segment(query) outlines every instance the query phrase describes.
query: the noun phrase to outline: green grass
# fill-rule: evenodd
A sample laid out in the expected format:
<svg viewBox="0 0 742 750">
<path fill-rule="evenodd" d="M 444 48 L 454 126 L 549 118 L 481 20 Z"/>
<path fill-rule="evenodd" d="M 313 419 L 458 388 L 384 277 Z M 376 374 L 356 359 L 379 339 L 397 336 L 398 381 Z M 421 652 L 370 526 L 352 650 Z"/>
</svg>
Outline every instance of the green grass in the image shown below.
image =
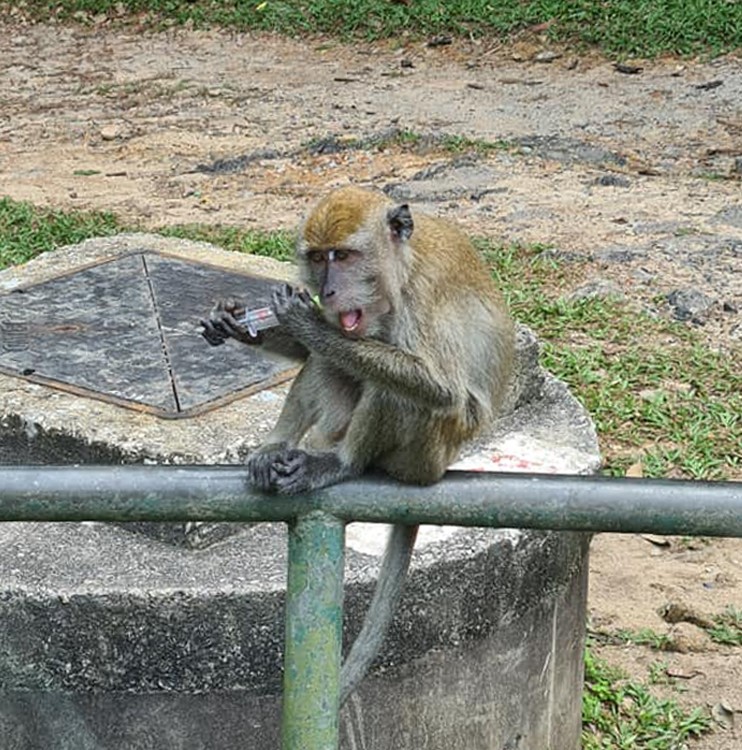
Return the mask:
<svg viewBox="0 0 742 750">
<path fill-rule="evenodd" d="M 140 24 L 145 16 L 155 26 L 168 22 L 272 31 L 288 34 L 331 34 L 346 40 L 356 38 L 374 39 L 396 37 L 403 33 L 418 37 L 446 34 L 464 36 L 505 38 L 538 25 L 552 40 L 585 46 L 595 46 L 614 56 L 653 56 L 669 52 L 682 54 L 717 53 L 742 47 L 742 4 L 733 0 L 539 0 L 460 0 L 449 2 L 437 0 L 413 0 L 409 2 L 392 2 L 388 0 L 355 0 L 351 3 L 340 0 L 250 0 L 35 0 L 25 4 L 24 13 L 36 19 L 91 20 L 104 14 L 125 22 L 135 18 Z M 0 8 L 8 9 L 19 4 L 2 0 Z"/>
<path fill-rule="evenodd" d="M 715 624 L 713 628 L 706 629 L 712 640 L 720 644 L 732 646 L 742 646 L 742 611 L 730 606 L 721 615 L 717 615 L 714 619 Z"/>
<path fill-rule="evenodd" d="M 369 136 L 356 137 L 352 136 L 339 138 L 332 136 L 314 139 L 303 144 L 303 148 L 311 152 L 329 148 L 340 151 L 345 150 L 381 151 L 389 149 L 420 153 L 443 152 L 457 155 L 467 153 L 486 155 L 495 151 L 506 151 L 517 152 L 518 148 L 516 143 L 505 140 L 488 141 L 484 139 L 474 139 L 462 136 L 447 134 L 425 134 L 409 129 L 392 128 Z"/>
<path fill-rule="evenodd" d="M 68 244 L 74 244 L 94 236 L 107 236 L 122 231 L 122 227 L 113 214 L 106 212 L 66 212 L 39 208 L 27 203 L 14 201 L 7 198 L 0 198 L 0 268 L 26 261 L 45 251 Z"/>
<path fill-rule="evenodd" d="M 644 645 L 656 650 L 666 650 L 671 643 L 671 638 L 666 634 L 657 633 L 649 628 L 643 628 L 638 630 L 630 630 L 620 629 L 615 634 L 616 637 L 626 643 L 637 645 Z"/>
<path fill-rule="evenodd" d="M 25 262 L 43 252 L 69 244 L 74 244 L 93 237 L 108 236 L 125 231 L 135 231 L 136 227 L 126 227 L 110 212 L 69 212 L 40 208 L 26 202 L 14 201 L 8 198 L 0 198 L 0 269 L 11 265 Z M 284 261 L 293 259 L 294 234 L 290 232 L 268 232 L 257 230 L 247 230 L 237 227 L 199 224 L 167 227 L 158 230 L 161 235 L 210 242 L 233 251 L 256 254 Z"/>
<path fill-rule="evenodd" d="M 643 684 L 627 680 L 623 674 L 592 654 L 588 647 L 585 662 L 585 691 L 583 695 L 583 727 L 582 750 L 681 750 L 689 739 L 698 737 L 710 729 L 710 719 L 699 710 L 683 711 L 675 701 L 656 698 Z"/>
<path fill-rule="evenodd" d="M 571 301 L 563 295 L 580 272 L 580 264 L 558 261 L 541 246 L 512 246 L 500 248 L 483 241 L 479 245 L 506 293 L 511 310 L 518 319 L 534 328 L 542 342 L 542 363 L 570 386 L 594 418 L 608 474 L 622 475 L 629 466 L 640 460 L 645 477 L 671 476 L 698 479 L 718 479 L 740 474 L 742 468 L 739 447 L 742 437 L 742 373 L 728 353 L 708 350 L 694 331 L 683 324 L 652 316 L 616 299 L 586 299 Z"/>
</svg>

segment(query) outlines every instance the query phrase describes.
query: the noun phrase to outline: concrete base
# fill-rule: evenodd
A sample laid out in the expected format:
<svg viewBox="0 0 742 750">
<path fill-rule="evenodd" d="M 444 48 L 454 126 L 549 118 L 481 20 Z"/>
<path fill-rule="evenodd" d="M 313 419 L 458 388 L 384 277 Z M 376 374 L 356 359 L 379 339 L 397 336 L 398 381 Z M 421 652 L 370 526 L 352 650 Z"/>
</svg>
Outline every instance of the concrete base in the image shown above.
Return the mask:
<svg viewBox="0 0 742 750">
<path fill-rule="evenodd" d="M 128 524 L 0 524 L 0 747 L 4 750 L 276 749 L 278 745 L 286 555 L 284 528 L 278 524 Z M 426 527 L 421 532 L 401 608 L 371 673 L 343 710 L 342 747 L 348 750 L 579 750 L 588 536 L 576 534 Z M 189 419 L 167 420 L 0 374 L 0 464 L 157 462 L 162 463 L 236 463 L 260 442 L 279 412 L 286 387 L 278 386 Z M 562 384 L 536 366 L 536 343 L 526 330 L 521 332 L 519 374 L 509 397 L 509 414 L 460 458 L 458 468 L 583 473 L 594 471 L 599 463 L 596 434 L 585 412 Z M 0 274 L 0 291 L 21 288 L 82 265 L 142 247 L 273 277 L 289 276 L 287 267 L 220 251 L 208 245 L 146 236 L 118 237 L 84 243 Z M 347 533 L 345 647 L 359 629 L 371 597 L 386 536 L 385 527 L 353 523 Z M 219 350 L 205 348 L 205 356 L 219 356 Z"/>
<path fill-rule="evenodd" d="M 0 733 L 3 750 L 59 750 L 173 748 L 184 750 L 220 750 L 243 747 L 255 750 L 278 748 L 283 620 L 284 533 L 281 526 L 258 525 L 196 555 L 137 535 L 128 536 L 108 524 L 18 524 L 1 527 L 0 569 L 4 575 L 0 615 Z M 461 530 L 441 542 L 425 545 L 415 557 L 402 605 L 373 671 L 343 710 L 342 748 L 447 750 L 513 747 L 519 750 L 577 750 L 580 745 L 580 712 L 588 537 L 582 534 Z M 348 550 L 345 637 L 350 644 L 367 608 L 376 575 L 376 560 Z"/>
</svg>

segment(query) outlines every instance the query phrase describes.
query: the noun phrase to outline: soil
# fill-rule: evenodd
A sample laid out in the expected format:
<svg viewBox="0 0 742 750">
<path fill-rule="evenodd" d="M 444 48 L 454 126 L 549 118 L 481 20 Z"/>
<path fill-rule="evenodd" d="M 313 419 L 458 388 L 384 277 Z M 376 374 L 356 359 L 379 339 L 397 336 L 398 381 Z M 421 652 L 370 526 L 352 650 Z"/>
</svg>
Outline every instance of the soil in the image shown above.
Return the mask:
<svg viewBox="0 0 742 750">
<path fill-rule="evenodd" d="M 739 356 L 742 298 L 742 59 L 732 56 L 706 62 L 671 59 L 639 62 L 635 74 L 618 71 L 608 60 L 544 46 L 536 37 L 506 46 L 468 41 L 433 47 L 419 41 L 343 46 L 325 39 L 300 40 L 184 29 L 155 33 L 131 27 L 30 25 L 9 21 L 0 28 L 0 195 L 56 208 L 112 210 L 124 221 L 148 229 L 193 221 L 267 229 L 291 227 L 320 190 L 350 182 L 377 186 L 460 221 L 468 231 L 512 241 L 543 243 L 586 260 L 589 273 L 575 277 L 575 287 L 594 276 L 663 316 L 675 313 L 665 296 L 679 290 L 700 295 L 700 308 L 687 314 L 709 345 Z M 597 652 L 638 678 L 663 677 L 655 689 L 689 706 L 717 707 L 716 731 L 689 745 L 696 750 L 731 750 L 742 746 L 742 651 L 712 643 L 698 624 L 730 606 L 742 611 L 742 540 L 688 540 L 599 534 L 592 543 L 590 629 L 603 633 L 646 628 L 669 637 L 670 651 L 602 639 Z M 449 148 L 456 138 L 509 145 L 462 155 Z M 683 621 L 669 624 L 658 612 L 670 602 Z"/>
</svg>

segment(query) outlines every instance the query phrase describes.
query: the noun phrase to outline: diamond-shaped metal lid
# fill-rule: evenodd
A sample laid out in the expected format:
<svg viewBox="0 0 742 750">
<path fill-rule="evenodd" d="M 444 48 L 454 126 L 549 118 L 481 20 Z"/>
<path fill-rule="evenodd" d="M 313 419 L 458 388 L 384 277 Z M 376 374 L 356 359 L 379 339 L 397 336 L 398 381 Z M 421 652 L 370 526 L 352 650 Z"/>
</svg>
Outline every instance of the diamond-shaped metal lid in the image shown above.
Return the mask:
<svg viewBox="0 0 742 750">
<path fill-rule="evenodd" d="M 267 356 L 263 350 L 229 341 L 226 346 L 211 348 L 201 336 L 198 323 L 217 299 L 236 295 L 252 307 L 267 305 L 274 282 L 142 249 L 138 251 L 0 296 L 0 372 L 167 417 L 185 417 L 285 380 L 294 374 L 296 363 Z"/>
</svg>

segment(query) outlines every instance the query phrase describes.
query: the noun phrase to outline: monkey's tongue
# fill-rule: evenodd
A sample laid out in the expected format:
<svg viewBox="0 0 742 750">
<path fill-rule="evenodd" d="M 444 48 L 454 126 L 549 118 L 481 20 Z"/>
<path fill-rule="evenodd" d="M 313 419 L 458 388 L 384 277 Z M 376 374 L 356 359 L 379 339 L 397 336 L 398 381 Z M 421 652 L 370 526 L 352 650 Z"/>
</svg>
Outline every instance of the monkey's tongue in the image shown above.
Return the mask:
<svg viewBox="0 0 742 750">
<path fill-rule="evenodd" d="M 350 311 L 342 312 L 339 315 L 339 320 L 341 328 L 345 331 L 353 331 L 358 327 L 362 315 L 361 310 L 354 310 Z"/>
</svg>

